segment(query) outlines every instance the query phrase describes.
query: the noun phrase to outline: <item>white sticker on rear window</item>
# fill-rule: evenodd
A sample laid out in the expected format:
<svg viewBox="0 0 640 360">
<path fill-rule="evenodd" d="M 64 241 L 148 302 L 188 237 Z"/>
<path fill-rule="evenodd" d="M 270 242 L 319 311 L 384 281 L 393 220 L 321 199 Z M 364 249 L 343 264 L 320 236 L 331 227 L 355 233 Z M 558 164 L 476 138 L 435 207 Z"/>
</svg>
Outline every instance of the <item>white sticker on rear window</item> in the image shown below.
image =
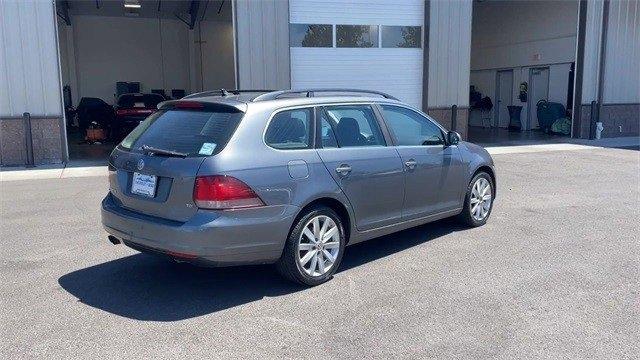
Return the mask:
<svg viewBox="0 0 640 360">
<path fill-rule="evenodd" d="M 216 147 L 216 144 L 214 143 L 203 143 L 203 144 L 200 149 L 199 152 L 200 155 L 212 155 Z"/>
</svg>

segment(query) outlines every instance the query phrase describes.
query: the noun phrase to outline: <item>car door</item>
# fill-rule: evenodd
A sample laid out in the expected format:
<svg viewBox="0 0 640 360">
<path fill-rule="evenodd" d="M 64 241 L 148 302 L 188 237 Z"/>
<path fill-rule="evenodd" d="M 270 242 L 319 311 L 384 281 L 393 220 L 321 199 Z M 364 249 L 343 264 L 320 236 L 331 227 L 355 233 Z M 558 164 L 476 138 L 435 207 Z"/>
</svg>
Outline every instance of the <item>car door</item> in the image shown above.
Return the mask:
<svg viewBox="0 0 640 360">
<path fill-rule="evenodd" d="M 317 151 L 329 172 L 345 194 L 354 210 L 357 230 L 363 231 L 395 223 L 401 220 L 404 195 L 403 189 L 404 177 L 401 160 L 395 149 L 389 146 L 381 129 L 379 120 L 370 104 L 356 104 L 354 105 L 335 105 L 318 108 L 318 130 L 320 139 Z"/>
<path fill-rule="evenodd" d="M 405 192 L 402 219 L 409 220 L 435 214 L 462 207 L 461 194 L 464 186 L 464 182 L 462 158 L 456 145 L 450 146 L 446 145 L 444 131 L 429 118 L 416 111 L 405 107 L 393 105 L 380 105 L 381 112 L 403 163 L 405 176 Z"/>
</svg>

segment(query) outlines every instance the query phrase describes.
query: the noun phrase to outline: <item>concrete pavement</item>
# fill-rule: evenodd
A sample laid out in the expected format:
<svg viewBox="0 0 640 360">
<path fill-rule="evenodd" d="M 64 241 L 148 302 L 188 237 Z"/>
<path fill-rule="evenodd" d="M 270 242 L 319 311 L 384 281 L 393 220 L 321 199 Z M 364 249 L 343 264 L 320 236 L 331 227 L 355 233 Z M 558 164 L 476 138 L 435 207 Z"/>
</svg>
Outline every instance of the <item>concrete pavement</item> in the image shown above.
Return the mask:
<svg viewBox="0 0 640 360">
<path fill-rule="evenodd" d="M 104 176 L 0 182 L 2 222 L 0 259 L 1 329 L 0 353 L 2 358 L 278 358 L 447 358 L 636 359 L 640 353 L 640 245 L 638 237 L 640 230 L 640 152 L 633 150 L 591 148 L 578 151 L 562 150 L 495 154 L 494 158 L 499 172 L 497 204 L 487 226 L 468 230 L 451 221 L 438 222 L 347 248 L 340 272 L 327 284 L 306 290 L 282 280 L 270 266 L 218 269 L 203 269 L 172 263 L 108 243 L 99 223 L 99 203 L 108 186 Z"/>
</svg>

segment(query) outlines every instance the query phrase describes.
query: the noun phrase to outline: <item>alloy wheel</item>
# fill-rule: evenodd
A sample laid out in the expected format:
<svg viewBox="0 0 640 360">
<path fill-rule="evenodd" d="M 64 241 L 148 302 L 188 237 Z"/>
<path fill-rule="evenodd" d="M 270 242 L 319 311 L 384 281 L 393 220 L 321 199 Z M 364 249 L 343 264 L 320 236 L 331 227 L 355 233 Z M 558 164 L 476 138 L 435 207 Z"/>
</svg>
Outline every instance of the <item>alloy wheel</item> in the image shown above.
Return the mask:
<svg viewBox="0 0 640 360">
<path fill-rule="evenodd" d="M 492 191 L 490 182 L 481 176 L 473 185 L 469 204 L 472 217 L 477 221 L 483 221 L 487 216 L 491 208 L 492 196 Z"/>
<path fill-rule="evenodd" d="M 324 215 L 319 215 L 310 219 L 305 225 L 298 241 L 297 250 L 297 260 L 302 270 L 312 277 L 322 276 L 331 270 L 338 256 L 340 249 L 340 230 L 335 221 L 328 216 Z"/>
</svg>

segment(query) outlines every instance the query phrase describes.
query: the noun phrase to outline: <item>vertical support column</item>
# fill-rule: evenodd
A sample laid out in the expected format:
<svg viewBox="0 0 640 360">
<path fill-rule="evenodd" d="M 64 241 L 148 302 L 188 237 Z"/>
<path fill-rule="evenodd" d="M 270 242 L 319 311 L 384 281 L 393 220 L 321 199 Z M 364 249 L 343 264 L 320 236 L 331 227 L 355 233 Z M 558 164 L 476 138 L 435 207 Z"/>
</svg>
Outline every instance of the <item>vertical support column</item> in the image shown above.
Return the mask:
<svg viewBox="0 0 640 360">
<path fill-rule="evenodd" d="M 422 79 L 423 83 L 422 92 L 422 108 L 423 112 L 428 113 L 428 95 L 429 85 L 428 87 L 429 79 L 429 47 L 430 25 L 430 9 L 431 7 L 430 0 L 425 0 L 424 5 L 423 40 L 422 39 L 423 57 L 423 75 Z"/>
<path fill-rule="evenodd" d="M 70 21 L 66 22 L 66 26 L 63 25 L 63 34 L 59 34 L 59 28 L 57 25 L 57 17 L 56 2 L 54 2 L 51 11 L 54 21 L 54 37 L 55 41 L 58 90 L 59 88 L 60 117 L 58 120 L 58 124 L 60 151 L 60 160 L 65 163 L 69 161 L 69 152 L 67 130 L 67 123 L 73 119 L 67 119 L 66 107 L 64 95 L 63 70 L 63 57 L 67 58 L 65 71 L 69 74 L 69 80 L 71 84 L 71 90 L 76 95 L 70 94 L 71 100 L 69 106 L 72 106 L 74 97 L 79 103 L 78 74 L 75 59 L 75 45 L 72 31 Z M 61 47 L 60 40 L 61 35 L 65 37 L 65 48 Z M 65 0 L 67 11 L 66 17 L 69 19 L 68 10 L 68 4 Z"/>
<path fill-rule="evenodd" d="M 572 127 L 572 132 L 571 136 L 574 138 L 581 138 L 582 118 L 581 114 L 582 104 L 582 95 L 584 71 L 585 44 L 587 12 L 587 0 L 579 0 L 578 28 L 577 37 L 576 63 L 574 71 L 574 92 L 572 116 L 573 116 Z"/>
<path fill-rule="evenodd" d="M 592 117 L 591 119 L 589 135 L 589 139 L 595 139 L 596 127 L 596 123 L 601 121 L 601 111 L 603 100 L 605 73 L 606 50 L 609 10 L 609 0 L 604 0 L 603 7 L 602 23 L 600 47 L 600 58 L 598 79 L 597 108 L 597 113 L 596 117 Z"/>
<path fill-rule="evenodd" d="M 238 41 L 238 34 L 237 27 L 238 29 L 237 12 L 237 0 L 231 1 L 232 13 L 232 27 L 233 45 L 234 67 L 234 73 L 235 89 L 241 89 L 240 85 L 239 70 L 239 63 L 238 58 L 239 54 Z"/>
<path fill-rule="evenodd" d="M 238 0 L 233 1 L 235 12 L 235 29 L 238 79 L 238 89 L 286 89 L 291 87 L 291 81 L 289 35 L 289 5 L 288 1 L 267 0 L 263 1 Z"/>
</svg>

